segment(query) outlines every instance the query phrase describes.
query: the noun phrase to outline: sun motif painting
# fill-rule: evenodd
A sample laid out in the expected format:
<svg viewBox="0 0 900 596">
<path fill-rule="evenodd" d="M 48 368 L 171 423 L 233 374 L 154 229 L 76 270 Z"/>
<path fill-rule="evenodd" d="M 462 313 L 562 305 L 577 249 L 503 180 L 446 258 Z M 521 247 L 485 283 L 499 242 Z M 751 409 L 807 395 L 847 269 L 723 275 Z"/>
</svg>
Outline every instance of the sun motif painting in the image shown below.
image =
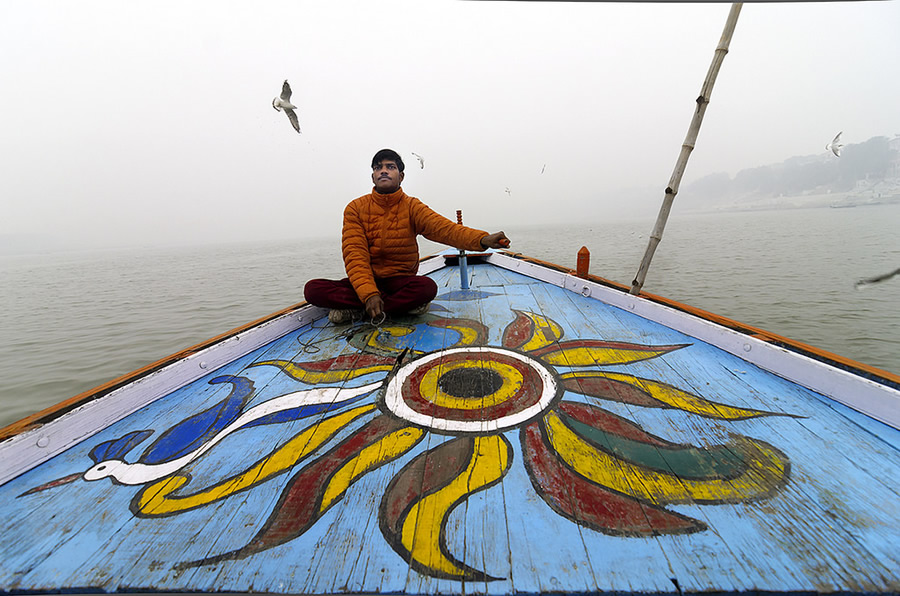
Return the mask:
<svg viewBox="0 0 900 596">
<path fill-rule="evenodd" d="M 781 414 L 718 403 L 664 382 L 621 372 L 622 367 L 666 356 L 691 345 L 646 345 L 597 339 L 568 339 L 561 324 L 534 312 L 512 311 L 499 345 L 488 345 L 488 331 L 480 322 L 435 313 L 346 336 L 356 353 L 318 360 L 258 360 L 251 367 L 274 367 L 298 384 L 298 390 L 246 408 L 255 386 L 243 376 L 218 376 L 210 382 L 232 384 L 228 398 L 161 435 L 135 463 L 126 463 L 125 455 L 151 434 L 142 429 L 96 446 L 90 454 L 96 464 L 79 477 L 92 481 L 108 477 L 120 484 L 141 486 L 130 503 L 133 515 L 146 519 L 179 515 L 254 489 L 286 474 L 291 474 L 267 517 L 247 543 L 200 559 L 172 562 L 178 570 L 249 557 L 295 540 L 317 524 L 366 475 L 391 463 L 395 471 L 378 500 L 377 522 L 386 545 L 424 576 L 462 581 L 502 579 L 489 569 L 479 569 L 449 545 L 452 512 L 477 492 L 496 490 L 513 466 L 522 466 L 536 495 L 567 524 L 612 536 L 643 537 L 704 532 L 708 525 L 672 509 L 678 504 L 709 505 L 750 502 L 771 496 L 789 481 L 790 465 L 785 453 L 763 441 L 735 434 L 725 443 L 707 446 L 674 443 L 654 434 L 603 404 L 681 411 L 685 415 L 732 422 Z M 241 471 L 194 490 L 186 466 L 214 448 L 230 434 L 259 426 L 308 420 L 309 424 Z M 427 335 L 440 334 L 440 350 L 422 351 Z"/>
</svg>

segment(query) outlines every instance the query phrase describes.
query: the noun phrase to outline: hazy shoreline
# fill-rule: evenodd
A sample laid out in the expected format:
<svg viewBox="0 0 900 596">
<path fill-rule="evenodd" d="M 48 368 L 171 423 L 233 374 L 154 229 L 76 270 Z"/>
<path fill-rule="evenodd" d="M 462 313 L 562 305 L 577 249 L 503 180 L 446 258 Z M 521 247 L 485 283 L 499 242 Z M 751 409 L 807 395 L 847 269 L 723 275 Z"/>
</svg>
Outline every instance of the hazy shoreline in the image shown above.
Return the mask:
<svg viewBox="0 0 900 596">
<path fill-rule="evenodd" d="M 734 203 L 723 204 L 715 208 L 697 209 L 686 209 L 685 213 L 695 214 L 729 212 L 746 212 L 809 209 L 832 208 L 859 208 L 886 205 L 900 205 L 900 193 L 884 197 L 874 198 L 851 193 L 827 193 L 818 194 L 772 197 Z"/>
</svg>

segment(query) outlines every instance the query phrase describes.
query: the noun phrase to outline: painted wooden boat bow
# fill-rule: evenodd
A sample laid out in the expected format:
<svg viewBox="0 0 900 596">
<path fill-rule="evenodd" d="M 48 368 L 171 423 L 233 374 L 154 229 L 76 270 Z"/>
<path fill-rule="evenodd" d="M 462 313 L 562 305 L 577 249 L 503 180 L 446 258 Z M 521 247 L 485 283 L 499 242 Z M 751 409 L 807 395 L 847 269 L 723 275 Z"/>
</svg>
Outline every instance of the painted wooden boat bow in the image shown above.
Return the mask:
<svg viewBox="0 0 900 596">
<path fill-rule="evenodd" d="M 505 251 L 468 254 L 464 289 L 454 251 L 422 260 L 421 271 L 439 283 L 439 294 L 425 315 L 391 319 L 380 325 L 332 326 L 321 309 L 300 304 L 174 356 L 3 430 L 1 499 L 4 555 L 0 561 L 0 590 L 7 593 L 89 591 L 466 594 L 560 593 L 793 592 L 897 592 L 900 443 L 898 377 L 663 298 L 630 294 L 626 286 Z"/>
</svg>

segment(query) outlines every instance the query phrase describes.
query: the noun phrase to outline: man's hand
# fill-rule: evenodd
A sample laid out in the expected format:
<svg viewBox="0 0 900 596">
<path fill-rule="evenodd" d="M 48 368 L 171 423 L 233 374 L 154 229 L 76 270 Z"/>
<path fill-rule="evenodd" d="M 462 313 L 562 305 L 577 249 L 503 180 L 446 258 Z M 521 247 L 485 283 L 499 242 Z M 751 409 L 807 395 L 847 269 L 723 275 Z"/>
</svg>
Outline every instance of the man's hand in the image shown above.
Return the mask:
<svg viewBox="0 0 900 596">
<path fill-rule="evenodd" d="M 367 315 L 373 320 L 380 315 L 383 314 L 384 304 L 382 298 L 378 293 L 368 298 L 365 304 L 365 310 Z"/>
<path fill-rule="evenodd" d="M 483 248 L 506 248 L 510 246 L 510 240 L 506 237 L 505 232 L 501 231 L 481 238 L 481 244 Z"/>
</svg>

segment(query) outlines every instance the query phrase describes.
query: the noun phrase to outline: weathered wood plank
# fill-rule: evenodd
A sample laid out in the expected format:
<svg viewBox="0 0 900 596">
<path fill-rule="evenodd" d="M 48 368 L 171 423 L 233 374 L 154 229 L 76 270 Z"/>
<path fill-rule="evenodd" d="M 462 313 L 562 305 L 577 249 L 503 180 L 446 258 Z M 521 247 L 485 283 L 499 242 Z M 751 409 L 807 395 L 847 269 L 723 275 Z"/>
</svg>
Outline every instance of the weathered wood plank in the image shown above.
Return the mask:
<svg viewBox="0 0 900 596">
<path fill-rule="evenodd" d="M 540 560 L 532 562 L 534 571 L 524 576 L 537 584 L 529 583 L 524 586 L 543 592 L 559 591 L 561 585 L 580 592 L 596 591 L 599 587 L 590 563 L 591 556 L 583 541 L 578 528 L 563 518 L 553 513 L 547 503 L 537 503 L 538 509 L 527 515 L 509 515 L 526 523 L 519 526 L 510 541 L 517 546 L 516 554 L 521 555 L 523 550 L 531 548 L 536 544 L 541 544 Z M 542 313 L 531 284 L 526 284 L 521 276 L 510 275 L 506 287 L 510 308 L 517 311 Z M 518 466 L 511 480 L 517 480 L 518 494 L 535 494 L 536 488 Z M 512 322 L 514 316 L 511 311 L 507 316 L 507 322 Z M 554 559 L 567 562 L 562 565 L 554 565 Z M 553 558 L 545 557 L 544 549 L 553 554 Z M 521 445 L 517 445 L 517 451 L 521 453 Z M 523 466 L 525 457 L 522 453 Z"/>
<path fill-rule="evenodd" d="M 392 458 L 384 465 L 363 475 L 363 460 L 354 463 L 354 476 L 361 475 L 358 483 L 350 487 L 344 496 L 340 509 L 335 512 L 334 519 L 312 553 L 310 571 L 301 592 L 314 592 L 331 585 L 333 591 L 361 591 L 374 584 L 380 586 L 379 590 L 394 591 L 401 589 L 410 565 L 390 552 L 384 552 L 386 543 L 379 524 L 380 511 L 385 493 L 391 481 L 399 470 L 405 458 L 421 452 L 421 447 L 415 447 L 400 458 Z M 399 437 L 377 445 L 378 461 L 391 453 L 397 452 L 401 441 Z M 414 353 L 423 347 L 419 344 L 423 337 L 403 344 Z M 373 553 L 381 553 L 377 558 Z M 335 558 L 335 553 L 342 554 Z"/>
<path fill-rule="evenodd" d="M 466 533 L 469 544 L 467 552 L 488 549 L 487 553 L 482 552 L 483 568 L 493 576 L 504 579 L 487 582 L 481 587 L 485 593 L 494 594 L 541 591 L 540 579 L 537 575 L 533 557 L 536 549 L 524 548 L 523 537 L 519 528 L 524 520 L 534 520 L 522 503 L 538 504 L 522 467 L 522 455 L 516 435 L 509 435 L 509 444 L 512 450 L 512 464 L 499 486 L 470 497 L 470 522 L 472 529 Z M 473 275 L 479 280 L 477 289 L 496 295 L 478 302 L 478 315 L 489 331 L 487 344 L 502 346 L 502 331 L 512 319 L 508 292 L 515 293 L 504 272 L 478 265 Z"/>
</svg>

